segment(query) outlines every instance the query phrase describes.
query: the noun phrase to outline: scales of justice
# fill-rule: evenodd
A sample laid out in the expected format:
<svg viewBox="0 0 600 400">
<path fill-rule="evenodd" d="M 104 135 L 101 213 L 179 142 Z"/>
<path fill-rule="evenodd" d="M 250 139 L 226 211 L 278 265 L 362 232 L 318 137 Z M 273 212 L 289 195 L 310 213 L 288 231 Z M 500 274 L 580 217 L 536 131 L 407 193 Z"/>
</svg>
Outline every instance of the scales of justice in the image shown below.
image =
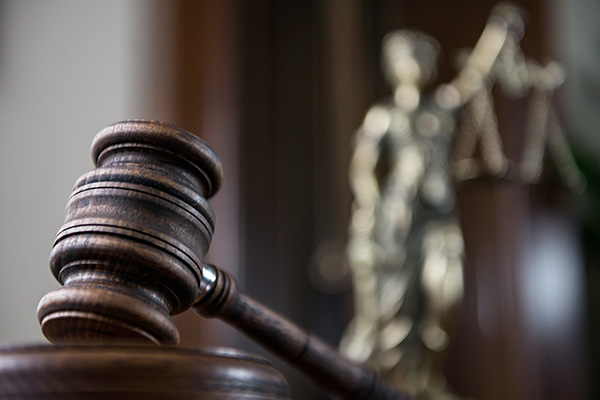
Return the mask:
<svg viewBox="0 0 600 400">
<path fill-rule="evenodd" d="M 340 352 L 236 289 L 235 280 L 219 268 L 202 262 L 211 244 L 216 218 L 208 201 L 223 183 L 223 169 L 217 156 L 202 140 L 182 129 L 158 121 L 132 120 L 112 124 L 98 133 L 91 146 L 96 168 L 79 178 L 68 201 L 64 224 L 57 234 L 50 256 L 50 269 L 62 287 L 44 296 L 37 307 L 42 332 L 53 345 L 17 345 L 0 349 L 0 398 L 21 399 L 233 399 L 289 399 L 291 393 L 284 377 L 263 358 L 235 350 L 203 350 L 178 348 L 179 334 L 170 316 L 191 308 L 201 316 L 222 319 L 298 369 L 333 397 L 351 399 L 448 399 L 452 395 L 436 385 L 434 355 L 450 332 L 441 324 L 442 316 L 460 300 L 461 280 L 460 248 L 444 253 L 454 287 L 448 300 L 434 290 L 447 282 L 390 287 L 382 284 L 427 271 L 427 264 L 411 263 L 410 239 L 425 215 L 431 217 L 419 236 L 424 239 L 416 251 L 425 251 L 428 238 L 450 235 L 460 244 L 460 231 L 451 218 L 451 173 L 459 180 L 486 173 L 533 181 L 539 177 L 545 144 L 560 158 L 565 182 L 574 187 L 581 182 L 559 130 L 547 128 L 556 125 L 548 98 L 563 79 L 555 64 L 542 67 L 524 58 L 518 47 L 523 21 L 515 8 L 504 6 L 496 8 L 475 48 L 466 56 L 456 80 L 439 88 L 431 101 L 419 98 L 421 87 L 435 73 L 436 41 L 414 31 L 390 34 L 384 45 L 386 71 L 395 90 L 394 99 L 371 108 L 360 130 L 351 169 L 351 183 L 356 197 L 349 250 L 358 307 L 353 323 L 348 327 Z M 543 129 L 533 129 L 526 160 L 517 168 L 503 157 L 499 138 L 493 131 L 492 108 L 483 107 L 495 82 L 541 93 Z M 386 156 L 390 173 L 385 185 L 375 177 L 376 164 Z M 461 112 L 470 120 L 471 134 L 461 134 L 454 122 Z M 422 337 L 402 333 L 403 320 L 429 334 Z M 484 148 L 479 159 L 470 156 L 478 138 Z M 418 196 L 428 196 L 428 210 L 416 208 Z M 382 264 L 375 248 L 390 252 L 385 259 L 398 262 Z M 449 159 L 452 141 L 462 143 L 454 153 L 465 157 Z M 425 303 L 405 308 L 417 299 Z M 389 340 L 391 331 L 398 337 Z"/>
</svg>

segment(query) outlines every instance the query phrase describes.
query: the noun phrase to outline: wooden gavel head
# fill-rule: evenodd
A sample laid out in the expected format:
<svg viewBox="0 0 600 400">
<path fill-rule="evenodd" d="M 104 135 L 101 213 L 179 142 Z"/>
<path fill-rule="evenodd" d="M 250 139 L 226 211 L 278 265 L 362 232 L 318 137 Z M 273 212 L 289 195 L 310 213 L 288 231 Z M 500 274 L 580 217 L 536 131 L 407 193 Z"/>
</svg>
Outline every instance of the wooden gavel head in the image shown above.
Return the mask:
<svg viewBox="0 0 600 400">
<path fill-rule="evenodd" d="M 52 342 L 89 342 L 121 340 L 162 344 L 178 344 L 179 334 L 170 316 L 190 308 L 202 290 L 203 259 L 210 245 L 215 225 L 215 214 L 206 199 L 215 194 L 223 182 L 223 170 L 218 158 L 203 141 L 188 132 L 170 125 L 154 121 L 132 120 L 114 124 L 97 133 L 92 145 L 92 154 L 97 168 L 82 176 L 75 185 L 67 204 L 65 221 L 58 233 L 50 257 L 50 266 L 53 274 L 63 287 L 44 296 L 38 307 L 38 317 L 44 335 Z"/>
</svg>

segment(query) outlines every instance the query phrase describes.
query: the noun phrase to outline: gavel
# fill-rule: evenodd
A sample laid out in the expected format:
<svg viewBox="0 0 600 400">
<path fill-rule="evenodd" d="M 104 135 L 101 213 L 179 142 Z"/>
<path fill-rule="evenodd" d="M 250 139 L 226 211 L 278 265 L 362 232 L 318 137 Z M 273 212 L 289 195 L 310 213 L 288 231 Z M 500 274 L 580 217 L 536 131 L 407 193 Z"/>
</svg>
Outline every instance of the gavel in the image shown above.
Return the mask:
<svg viewBox="0 0 600 400">
<path fill-rule="evenodd" d="M 386 386 L 368 369 L 345 359 L 327 344 L 237 290 L 234 278 L 216 267 L 202 262 L 210 246 L 215 226 L 215 214 L 207 200 L 217 192 L 223 181 L 223 169 L 218 157 L 201 139 L 186 131 L 166 123 L 144 120 L 131 120 L 114 124 L 100 131 L 92 142 L 92 155 L 97 168 L 79 178 L 68 201 L 64 224 L 57 234 L 50 257 L 51 272 L 63 286 L 43 297 L 38 306 L 38 317 L 44 335 L 53 343 L 97 343 L 126 342 L 176 346 L 180 335 L 170 316 L 191 308 L 202 316 L 220 318 L 303 372 L 319 386 L 334 396 L 349 399 L 406 399 L 410 397 Z"/>
</svg>

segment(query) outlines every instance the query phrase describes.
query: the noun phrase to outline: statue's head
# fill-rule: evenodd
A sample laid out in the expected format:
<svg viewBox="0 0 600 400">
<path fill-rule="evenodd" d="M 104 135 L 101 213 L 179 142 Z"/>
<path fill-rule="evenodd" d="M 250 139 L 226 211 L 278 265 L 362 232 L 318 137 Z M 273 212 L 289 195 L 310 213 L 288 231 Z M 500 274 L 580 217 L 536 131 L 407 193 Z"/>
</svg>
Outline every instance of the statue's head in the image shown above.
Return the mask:
<svg viewBox="0 0 600 400">
<path fill-rule="evenodd" d="M 384 38 L 382 48 L 382 62 L 385 74 L 387 79 L 394 88 L 403 85 L 413 85 L 419 88 L 431 82 L 435 79 L 437 72 L 437 61 L 440 51 L 440 47 L 437 41 L 430 36 L 421 32 L 409 30 L 401 30 L 390 33 Z"/>
</svg>

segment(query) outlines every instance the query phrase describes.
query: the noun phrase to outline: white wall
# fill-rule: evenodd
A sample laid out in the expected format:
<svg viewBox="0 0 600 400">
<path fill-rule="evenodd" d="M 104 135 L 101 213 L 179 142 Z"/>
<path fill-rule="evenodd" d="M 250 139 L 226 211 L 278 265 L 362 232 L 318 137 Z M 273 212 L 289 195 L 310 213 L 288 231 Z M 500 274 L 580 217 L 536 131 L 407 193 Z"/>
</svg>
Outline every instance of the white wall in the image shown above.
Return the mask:
<svg viewBox="0 0 600 400">
<path fill-rule="evenodd" d="M 54 236 L 62 223 L 66 200 L 77 177 L 93 167 L 89 150 L 92 138 L 98 130 L 111 123 L 134 117 L 151 117 L 165 119 L 169 107 L 148 100 L 145 82 L 158 68 L 144 61 L 152 49 L 148 41 L 157 31 L 150 26 L 155 9 L 152 1 L 144 1 L 6 0 L 0 2 L 0 344 L 44 341 L 36 317 L 37 303 L 44 294 L 58 287 L 48 268 L 48 258 Z"/>
</svg>

